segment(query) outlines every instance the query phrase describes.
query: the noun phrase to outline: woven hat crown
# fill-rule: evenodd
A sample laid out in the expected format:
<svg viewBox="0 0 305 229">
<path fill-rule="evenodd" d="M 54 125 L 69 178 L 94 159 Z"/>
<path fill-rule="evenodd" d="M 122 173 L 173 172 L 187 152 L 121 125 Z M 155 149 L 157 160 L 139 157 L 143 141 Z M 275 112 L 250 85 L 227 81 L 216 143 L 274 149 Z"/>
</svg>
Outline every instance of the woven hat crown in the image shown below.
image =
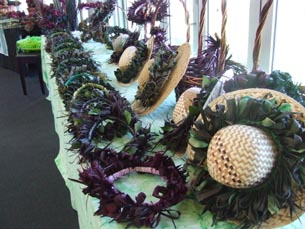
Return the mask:
<svg viewBox="0 0 305 229">
<path fill-rule="evenodd" d="M 207 162 L 209 174 L 217 181 L 227 186 L 235 188 L 249 188 L 261 184 L 270 174 L 275 164 L 278 153 L 277 152 L 276 147 L 271 137 L 267 133 L 260 129 L 255 127 L 244 125 L 232 125 L 221 129 L 214 135 L 209 145 L 207 156 Z"/>
<path fill-rule="evenodd" d="M 177 102 L 174 109 L 173 114 L 173 121 L 176 123 L 178 123 L 187 117 L 189 110 L 189 106 L 191 106 L 193 101 L 200 92 L 201 88 L 197 87 L 191 87 L 182 93 Z"/>
<path fill-rule="evenodd" d="M 119 62 L 119 66 L 120 70 L 124 72 L 125 71 L 126 71 L 129 65 L 130 65 L 133 58 L 136 54 L 137 48 L 134 46 L 129 46 L 129 47 L 125 49 L 120 58 Z"/>
</svg>

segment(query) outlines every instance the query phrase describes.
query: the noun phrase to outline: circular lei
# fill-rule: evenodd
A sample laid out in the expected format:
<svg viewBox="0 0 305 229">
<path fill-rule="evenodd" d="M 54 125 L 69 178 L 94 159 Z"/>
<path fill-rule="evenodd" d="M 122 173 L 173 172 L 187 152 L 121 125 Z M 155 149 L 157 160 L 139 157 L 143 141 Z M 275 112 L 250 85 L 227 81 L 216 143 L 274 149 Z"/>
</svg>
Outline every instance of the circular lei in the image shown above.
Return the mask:
<svg viewBox="0 0 305 229">
<path fill-rule="evenodd" d="M 79 148 L 79 154 L 86 158 L 89 153 L 90 156 L 90 151 L 96 147 L 102 140 L 106 140 L 110 141 L 115 137 L 122 137 L 134 126 L 137 121 L 137 118 L 131 108 L 130 103 L 115 90 L 107 90 L 104 86 L 92 83 L 85 83 L 75 91 L 72 99 L 70 103 L 70 112 L 69 119 L 71 122 L 68 126 L 68 132 L 73 134 L 75 138 L 71 139 L 72 149 Z"/>
<path fill-rule="evenodd" d="M 244 97 L 239 100 L 234 98 L 227 100 L 227 106 L 221 104 L 216 105 L 216 109 L 214 112 L 209 106 L 201 112 L 203 120 L 197 120 L 194 125 L 196 127 L 191 130 L 189 143 L 190 143 L 195 154 L 194 159 L 189 161 L 187 165 L 187 170 L 191 178 L 191 186 L 194 193 L 199 202 L 204 205 L 204 212 L 208 210 L 213 213 L 213 222 L 220 220 L 230 220 L 239 221 L 241 227 L 246 228 L 261 224 L 282 208 L 289 207 L 291 213 L 297 214 L 296 210 L 301 208 L 296 201 L 299 200 L 296 192 L 300 191 L 304 191 L 305 177 L 304 163 L 305 149 L 304 141 L 305 137 L 304 123 L 295 118 L 295 113 L 291 112 L 289 104 L 285 103 L 277 104 L 274 99 L 258 99 L 250 97 Z M 222 128 L 234 124 L 242 124 L 256 127 L 261 129 L 268 133 L 272 138 L 279 153 L 276 164 L 268 178 L 261 184 L 253 188 L 245 189 L 239 189 L 228 187 L 214 180 L 209 174 L 205 161 L 206 161 L 208 145 L 215 133 Z"/>
<path fill-rule="evenodd" d="M 180 212 L 169 209 L 172 206 L 184 199 L 187 191 L 186 182 L 186 176 L 181 167 L 175 165 L 171 158 L 159 152 L 152 156 L 146 156 L 144 160 L 137 156 L 122 152 L 118 153 L 111 149 L 104 148 L 100 149 L 100 160 L 91 162 L 91 165 L 83 170 L 79 175 L 79 180 L 72 180 L 88 186 L 82 192 L 100 200 L 98 210 L 94 213 L 97 215 L 107 216 L 120 223 L 124 222 L 128 223 L 127 227 L 133 225 L 137 227 L 145 226 L 150 227 L 155 227 L 159 224 L 161 216 L 167 217 L 173 220 L 179 218 Z M 152 195 L 159 200 L 155 203 L 149 202 L 145 202 L 146 194 L 141 192 L 136 196 L 134 201 L 128 194 L 121 191 L 115 186 L 114 182 L 121 177 L 132 172 L 137 172 L 157 175 L 166 180 L 166 186 L 156 186 L 153 191 Z"/>
</svg>

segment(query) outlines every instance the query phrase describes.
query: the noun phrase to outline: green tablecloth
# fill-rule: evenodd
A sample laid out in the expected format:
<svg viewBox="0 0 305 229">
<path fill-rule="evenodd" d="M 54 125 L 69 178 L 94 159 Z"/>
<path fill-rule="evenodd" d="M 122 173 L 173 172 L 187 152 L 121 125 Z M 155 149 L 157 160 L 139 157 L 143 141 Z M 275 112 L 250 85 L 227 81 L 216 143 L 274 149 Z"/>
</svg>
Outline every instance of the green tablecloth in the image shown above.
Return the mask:
<svg viewBox="0 0 305 229">
<path fill-rule="evenodd" d="M 44 80 L 49 91 L 49 98 L 51 102 L 54 118 L 55 129 L 59 137 L 60 147 L 59 153 L 55 160 L 55 162 L 70 192 L 72 207 L 78 212 L 79 224 L 81 229 L 115 228 L 125 228 L 127 224 L 119 224 L 115 222 L 109 222 L 112 220 L 107 217 L 94 216 L 94 212 L 98 209 L 98 200 L 82 194 L 82 185 L 75 182 L 70 181 L 69 178 L 78 179 L 78 170 L 82 168 L 78 163 L 77 156 L 72 152 L 67 150 L 69 147 L 70 135 L 66 133 L 67 115 L 57 90 L 57 86 L 54 78 L 50 78 L 51 72 L 50 64 L 51 62 L 50 56 L 42 49 L 42 65 Z M 175 220 L 176 228 L 236 228 L 232 225 L 227 223 L 219 223 L 215 226 L 211 227 L 212 223 L 212 215 L 208 213 L 201 215 L 202 207 L 197 203 L 189 198 L 171 208 L 181 211 L 180 220 Z M 117 89 L 132 103 L 137 87 L 136 83 L 127 87 L 121 86 L 116 83 L 114 72 L 118 67 L 107 63 L 112 51 L 105 48 L 103 44 L 90 41 L 83 44 L 86 50 L 93 51 L 92 59 L 100 63 L 100 71 L 105 72 L 111 80 L 112 85 Z M 160 182 L 158 177 L 146 174 L 135 174 L 124 178 L 117 184 L 121 190 L 134 196 L 143 190 L 147 194 L 151 193 L 156 184 Z M 173 91 L 157 110 L 152 113 L 141 118 L 144 124 L 152 124 L 152 130 L 158 132 L 163 124 L 165 118 L 171 116 L 175 103 L 175 95 Z M 170 219 L 162 217 L 158 228 L 173 228 L 174 226 Z M 298 220 L 293 223 L 284 227 L 285 229 L 292 228 L 298 229 L 305 228 L 305 226 Z M 117 139 L 116 142 L 118 146 L 125 139 Z M 304 216 L 300 218 L 305 222 Z M 44 43 L 44 38 L 42 42 L 42 47 Z"/>
</svg>

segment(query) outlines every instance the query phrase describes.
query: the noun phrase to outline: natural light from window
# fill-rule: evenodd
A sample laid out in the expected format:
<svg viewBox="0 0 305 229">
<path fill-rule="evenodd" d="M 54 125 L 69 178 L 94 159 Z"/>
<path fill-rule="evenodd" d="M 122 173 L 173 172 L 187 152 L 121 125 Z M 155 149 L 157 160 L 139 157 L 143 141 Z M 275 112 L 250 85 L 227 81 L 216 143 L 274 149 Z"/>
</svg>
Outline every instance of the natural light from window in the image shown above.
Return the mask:
<svg viewBox="0 0 305 229">
<path fill-rule="evenodd" d="M 278 11 L 276 27 L 276 35 L 274 55 L 274 60 L 273 69 L 289 72 L 296 82 L 302 83 L 302 85 L 305 85 L 305 76 L 304 78 L 305 67 L 303 54 L 305 54 L 305 45 L 304 41 L 305 35 L 305 30 L 304 26 L 305 18 L 305 0 L 282 1 L 284 0 L 278 2 Z"/>
</svg>

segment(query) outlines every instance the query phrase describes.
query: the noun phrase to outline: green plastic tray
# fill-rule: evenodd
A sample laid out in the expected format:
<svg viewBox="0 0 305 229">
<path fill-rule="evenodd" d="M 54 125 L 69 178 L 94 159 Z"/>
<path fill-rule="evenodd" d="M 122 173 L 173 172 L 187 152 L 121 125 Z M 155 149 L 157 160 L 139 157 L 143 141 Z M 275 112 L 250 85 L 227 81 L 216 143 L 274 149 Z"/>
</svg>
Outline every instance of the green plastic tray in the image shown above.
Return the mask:
<svg viewBox="0 0 305 229">
<path fill-rule="evenodd" d="M 19 40 L 18 40 L 16 44 L 17 48 L 18 51 L 29 52 L 36 52 L 41 50 L 41 37 L 39 36 L 27 36 L 26 38 Z"/>
</svg>

